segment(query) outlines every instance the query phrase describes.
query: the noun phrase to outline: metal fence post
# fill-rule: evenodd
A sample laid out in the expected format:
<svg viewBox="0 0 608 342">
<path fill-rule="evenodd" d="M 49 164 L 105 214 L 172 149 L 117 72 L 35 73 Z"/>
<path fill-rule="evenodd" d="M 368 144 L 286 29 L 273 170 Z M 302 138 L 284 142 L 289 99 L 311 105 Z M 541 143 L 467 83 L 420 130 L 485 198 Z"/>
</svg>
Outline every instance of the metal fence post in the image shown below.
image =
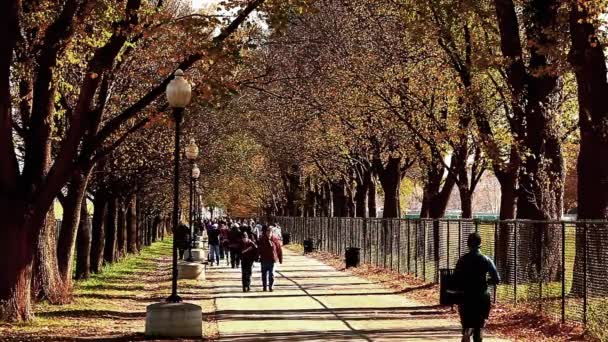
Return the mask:
<svg viewBox="0 0 608 342">
<path fill-rule="evenodd" d="M 424 221 L 422 226 L 423 228 L 423 280 L 426 281 L 426 259 L 427 243 L 426 228 L 426 224 Z"/>
<path fill-rule="evenodd" d="M 460 219 L 458 222 L 458 257 L 459 259 L 462 254 L 462 227 Z"/>
<path fill-rule="evenodd" d="M 390 234 L 387 234 L 390 239 L 390 247 L 389 245 L 390 251 L 390 269 L 393 270 L 393 266 L 394 242 L 394 232 L 393 219 L 391 219 L 387 221 L 387 224 L 391 223 L 390 224 Z"/>
<path fill-rule="evenodd" d="M 414 228 L 414 233 L 415 257 L 414 262 L 415 260 L 415 274 L 417 278 L 419 277 L 418 268 L 418 257 L 420 253 L 419 252 L 419 244 L 418 229 L 421 221 L 417 221 L 417 223 Z"/>
<path fill-rule="evenodd" d="M 583 311 L 583 323 L 586 327 L 587 323 L 588 307 L 587 281 L 587 277 L 588 269 L 587 271 L 588 261 L 588 242 L 587 237 L 588 239 L 587 223 L 583 223 L 584 230 L 583 234 L 584 234 L 584 272 L 584 277 L 583 282 L 584 286 Z"/>
<path fill-rule="evenodd" d="M 407 263 L 406 261 L 407 269 L 407 273 L 411 275 L 411 245 L 410 240 L 411 234 L 410 219 L 406 217 L 407 237 Z"/>
<path fill-rule="evenodd" d="M 539 303 L 538 301 L 539 312 L 542 312 L 543 289 L 544 276 L 543 275 L 544 271 L 543 264 L 544 252 L 543 254 L 544 238 L 544 225 L 541 226 L 540 237 L 540 245 L 539 252 L 540 256 L 539 261 L 540 265 L 539 266 Z"/>
<path fill-rule="evenodd" d="M 566 287 L 565 281 L 566 277 L 565 275 L 566 269 L 565 265 L 566 235 L 565 237 L 566 230 L 565 223 L 563 222 L 561 223 L 562 233 L 562 251 L 561 255 L 562 259 L 561 276 L 562 276 L 561 283 L 562 288 L 561 289 L 561 315 L 562 323 L 565 323 L 566 316 L 565 307 L 565 285 Z"/>
<path fill-rule="evenodd" d="M 518 274 L 518 222 L 514 220 L 514 303 L 517 304 L 518 300 L 517 292 Z"/>
<path fill-rule="evenodd" d="M 401 272 L 401 224 L 402 220 L 400 219 L 397 220 L 398 224 L 398 228 L 397 245 L 398 258 L 397 261 L 397 270 L 400 274 Z"/>
<path fill-rule="evenodd" d="M 447 268 L 450 269 L 450 221 L 448 218 L 447 223 L 447 237 L 446 241 L 447 245 Z"/>
<path fill-rule="evenodd" d="M 367 224 L 368 218 L 363 218 L 362 225 L 363 248 L 363 260 L 366 261 L 367 259 L 368 254 L 367 251 Z"/>
<path fill-rule="evenodd" d="M 494 221 L 494 243 L 493 260 L 496 268 L 497 259 L 498 239 L 498 221 Z M 497 289 L 498 285 L 494 285 L 494 291 L 493 289 L 494 294 L 494 298 L 493 299 L 495 305 L 497 301 Z"/>
</svg>

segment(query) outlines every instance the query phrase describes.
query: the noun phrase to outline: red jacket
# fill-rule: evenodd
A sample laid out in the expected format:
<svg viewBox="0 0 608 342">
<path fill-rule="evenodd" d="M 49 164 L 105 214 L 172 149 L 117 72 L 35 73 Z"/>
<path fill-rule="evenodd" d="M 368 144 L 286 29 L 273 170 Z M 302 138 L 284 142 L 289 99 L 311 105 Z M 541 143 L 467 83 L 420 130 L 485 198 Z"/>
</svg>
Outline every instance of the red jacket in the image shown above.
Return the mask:
<svg viewBox="0 0 608 342">
<path fill-rule="evenodd" d="M 260 236 L 258 244 L 258 249 L 260 257 L 260 262 L 278 262 L 282 263 L 283 259 L 282 252 L 281 241 L 272 233 L 270 240 L 264 235 Z"/>
</svg>

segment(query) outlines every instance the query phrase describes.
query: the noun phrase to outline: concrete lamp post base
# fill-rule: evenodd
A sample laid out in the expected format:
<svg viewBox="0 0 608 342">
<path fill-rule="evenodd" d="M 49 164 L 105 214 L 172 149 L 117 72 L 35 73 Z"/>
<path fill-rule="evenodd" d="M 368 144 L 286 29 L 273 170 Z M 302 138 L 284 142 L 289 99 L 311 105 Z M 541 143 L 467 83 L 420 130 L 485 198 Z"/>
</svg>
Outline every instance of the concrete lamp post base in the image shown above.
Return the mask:
<svg viewBox="0 0 608 342">
<path fill-rule="evenodd" d="M 205 265 L 200 263 L 194 262 L 181 261 L 178 265 L 178 279 L 197 279 L 201 280 L 205 279 Z"/>
<path fill-rule="evenodd" d="M 200 306 L 189 303 L 157 303 L 147 306 L 145 330 L 145 336 L 150 337 L 183 338 L 202 338 L 202 310 Z"/>
</svg>

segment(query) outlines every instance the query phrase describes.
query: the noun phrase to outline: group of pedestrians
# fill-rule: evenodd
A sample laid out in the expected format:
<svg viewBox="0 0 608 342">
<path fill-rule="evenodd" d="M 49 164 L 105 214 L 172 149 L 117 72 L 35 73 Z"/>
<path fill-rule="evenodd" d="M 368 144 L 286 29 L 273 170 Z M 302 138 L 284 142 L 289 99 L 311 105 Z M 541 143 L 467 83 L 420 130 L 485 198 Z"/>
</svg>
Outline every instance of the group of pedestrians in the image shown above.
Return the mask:
<svg viewBox="0 0 608 342">
<path fill-rule="evenodd" d="M 263 291 L 273 291 L 274 277 L 274 265 L 283 261 L 280 227 L 276 225 L 263 225 L 252 220 L 242 221 L 234 221 L 227 219 L 209 220 L 205 222 L 209 246 L 209 253 L 208 258 L 209 264 L 219 266 L 221 260 L 226 260 L 226 264 L 234 268 L 241 268 L 243 292 L 249 292 L 251 287 L 251 279 L 254 262 L 260 262 L 261 266 L 262 282 Z"/>
</svg>

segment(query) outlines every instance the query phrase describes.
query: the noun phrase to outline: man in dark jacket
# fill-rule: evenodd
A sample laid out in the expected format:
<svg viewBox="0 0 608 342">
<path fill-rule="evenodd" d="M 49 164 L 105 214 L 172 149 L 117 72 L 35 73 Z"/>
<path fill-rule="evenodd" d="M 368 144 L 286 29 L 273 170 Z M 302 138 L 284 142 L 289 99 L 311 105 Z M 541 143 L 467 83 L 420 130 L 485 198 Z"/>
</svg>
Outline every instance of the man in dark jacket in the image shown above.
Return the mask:
<svg viewBox="0 0 608 342">
<path fill-rule="evenodd" d="M 481 245 L 481 236 L 477 233 L 471 233 L 468 238 L 468 242 L 469 252 L 461 257 L 457 263 L 455 272 L 456 280 L 463 293 L 463 302 L 459 306 L 459 313 L 463 330 L 462 342 L 469 342 L 472 334 L 475 342 L 482 342 L 482 330 L 489 315 L 491 307 L 491 298 L 488 289 L 488 285 L 497 285 L 500 280 L 497 270 L 492 260 L 481 253 L 480 249 Z"/>
<path fill-rule="evenodd" d="M 274 274 L 274 265 L 277 261 L 282 264 L 283 259 L 282 252 L 281 242 L 273 233 L 271 229 L 267 226 L 263 224 L 262 229 L 262 234 L 258 242 L 262 276 L 263 291 L 267 291 L 267 285 L 270 292 L 273 292 Z"/>
<path fill-rule="evenodd" d="M 220 245 L 219 236 L 220 232 L 217 224 L 213 224 L 208 230 L 207 234 L 208 236 L 209 252 L 209 257 L 210 265 L 213 266 L 214 259 L 216 261 L 216 265 L 220 266 L 219 265 L 220 256 L 219 253 L 219 243 Z"/>
<path fill-rule="evenodd" d="M 241 245 L 242 241 L 241 238 L 242 234 L 239 229 L 238 225 L 234 224 L 233 225 L 228 235 L 228 246 L 230 253 L 230 260 L 231 268 L 238 268 L 240 264 L 241 255 L 240 257 Z"/>
<path fill-rule="evenodd" d="M 242 280 L 243 292 L 249 292 L 250 289 L 252 270 L 253 265 L 258 255 L 258 247 L 255 242 L 250 239 L 248 233 L 244 232 L 242 235 L 241 250 L 241 260 Z"/>
<path fill-rule="evenodd" d="M 180 224 L 177 228 L 174 236 L 179 253 L 179 258 L 181 261 L 184 257 L 185 250 L 189 248 L 190 242 L 190 229 L 185 224 Z"/>
</svg>

